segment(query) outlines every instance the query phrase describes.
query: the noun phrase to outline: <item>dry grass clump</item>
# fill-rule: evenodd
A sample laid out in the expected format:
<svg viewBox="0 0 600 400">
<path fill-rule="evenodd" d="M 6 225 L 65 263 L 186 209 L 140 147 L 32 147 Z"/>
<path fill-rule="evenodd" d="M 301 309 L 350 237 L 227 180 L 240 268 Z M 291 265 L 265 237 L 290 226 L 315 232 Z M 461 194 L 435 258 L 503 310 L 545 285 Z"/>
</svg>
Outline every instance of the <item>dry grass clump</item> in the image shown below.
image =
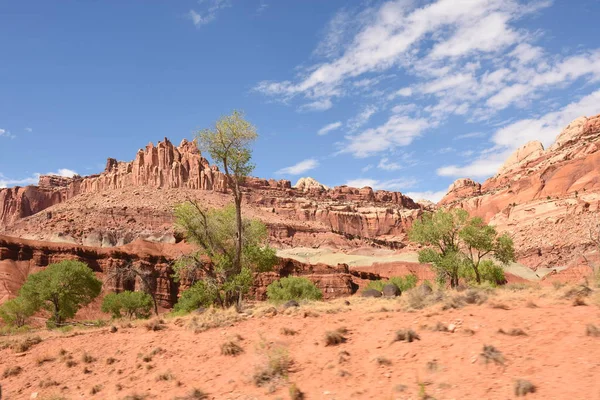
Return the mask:
<svg viewBox="0 0 600 400">
<path fill-rule="evenodd" d="M 440 332 L 447 332 L 449 331 L 448 327 L 444 324 L 438 321 L 434 326 L 430 328 L 430 330 Z"/>
<path fill-rule="evenodd" d="M 166 326 L 164 320 L 160 319 L 154 319 L 149 321 L 144 325 L 148 331 L 157 331 L 166 329 Z"/>
<path fill-rule="evenodd" d="M 200 315 L 192 317 L 188 325 L 189 329 L 197 333 L 203 332 L 209 329 L 226 326 L 231 326 L 235 323 L 246 318 L 239 314 L 234 307 L 224 310 L 211 307 Z"/>
<path fill-rule="evenodd" d="M 402 341 L 410 343 L 416 340 L 420 340 L 420 336 L 414 331 L 411 329 L 404 329 L 396 331 L 394 339 L 392 342 L 393 343 L 398 341 Z"/>
<path fill-rule="evenodd" d="M 204 400 L 209 398 L 208 393 L 207 393 L 200 389 L 194 388 L 188 395 L 181 397 L 175 397 L 174 400 Z"/>
<path fill-rule="evenodd" d="M 82 356 L 82 360 L 83 362 L 88 364 L 92 363 L 96 361 L 96 358 L 86 352 L 84 352 Z"/>
<path fill-rule="evenodd" d="M 585 306 L 587 305 L 585 301 L 582 297 L 575 297 L 572 304 L 574 306 Z"/>
<path fill-rule="evenodd" d="M 286 378 L 292 364 L 292 360 L 289 356 L 288 352 L 285 348 L 275 347 L 276 348 L 269 349 L 266 354 L 266 362 L 256 368 L 253 376 L 253 380 L 256 386 L 261 387 L 268 383 L 271 383 Z"/>
<path fill-rule="evenodd" d="M 243 348 L 237 343 L 231 340 L 221 344 L 221 354 L 223 355 L 232 356 L 236 356 L 244 352 Z"/>
<path fill-rule="evenodd" d="M 593 290 L 586 285 L 579 285 L 572 288 L 571 288 L 565 292 L 564 297 L 568 299 L 575 298 L 582 298 L 587 297 L 594 292 L 593 291 Z"/>
<path fill-rule="evenodd" d="M 170 381 L 176 378 L 175 377 L 170 371 L 167 371 L 157 376 L 156 381 Z"/>
<path fill-rule="evenodd" d="M 509 310 L 510 310 L 510 307 L 504 303 L 500 302 L 495 302 L 490 304 L 490 307 L 494 309 Z"/>
<path fill-rule="evenodd" d="M 531 300 L 528 300 L 526 304 L 526 307 L 529 308 L 538 308 L 537 304 Z"/>
<path fill-rule="evenodd" d="M 289 395 L 291 400 L 301 400 L 305 399 L 305 394 L 295 385 L 297 384 L 292 383 L 289 388 Z"/>
<path fill-rule="evenodd" d="M 526 380 L 520 379 L 515 382 L 515 395 L 518 397 L 524 396 L 529 393 L 535 393 L 536 389 L 535 385 L 528 381 Z"/>
<path fill-rule="evenodd" d="M 22 367 L 18 366 L 13 366 L 15 367 L 8 367 L 4 370 L 3 377 L 5 379 L 9 377 L 15 376 L 19 375 L 22 371 L 23 370 Z"/>
<path fill-rule="evenodd" d="M 586 327 L 586 336 L 596 337 L 600 337 L 600 329 L 594 325 L 592 324 L 588 324 Z"/>
<path fill-rule="evenodd" d="M 106 361 L 107 365 L 111 365 L 118 361 L 118 360 L 112 357 L 108 357 Z"/>
<path fill-rule="evenodd" d="M 497 364 L 504 365 L 505 359 L 501 352 L 491 345 L 484 345 L 483 350 L 480 354 L 486 364 L 493 362 Z"/>
<path fill-rule="evenodd" d="M 328 346 L 332 346 L 344 343 L 348 340 L 347 339 L 344 335 L 345 335 L 349 332 L 346 328 L 342 327 L 334 331 L 330 331 L 326 332 L 325 337 L 325 345 Z"/>
<path fill-rule="evenodd" d="M 405 292 L 402 297 L 405 299 L 407 306 L 411 309 L 422 309 L 443 301 L 446 297 L 443 291 L 438 291 L 429 293 L 419 288 L 414 288 Z"/>
<path fill-rule="evenodd" d="M 48 355 L 44 355 L 37 358 L 36 361 L 37 365 L 40 366 L 44 364 L 44 363 L 51 362 L 55 361 L 55 358 Z"/>
<path fill-rule="evenodd" d="M 282 328 L 281 329 L 281 334 L 288 336 L 293 336 L 298 334 L 299 332 L 296 330 L 290 328 L 284 327 Z"/>
<path fill-rule="evenodd" d="M 527 336 L 527 333 L 521 329 L 517 328 L 513 328 L 507 331 L 504 331 L 501 327 L 498 331 L 498 333 L 510 336 Z"/>
<path fill-rule="evenodd" d="M 94 395 L 100 392 L 103 388 L 103 386 L 101 385 L 96 385 L 91 388 L 90 393 L 92 395 Z"/>
<path fill-rule="evenodd" d="M 39 336 L 31 336 L 23 339 L 19 341 L 15 341 L 10 344 L 10 348 L 14 351 L 18 353 L 26 352 L 33 346 L 42 342 L 42 338 Z"/>
<path fill-rule="evenodd" d="M 390 366 L 392 365 L 392 361 L 387 358 L 382 356 L 379 356 L 375 358 L 376 363 L 381 366 Z"/>
<path fill-rule="evenodd" d="M 42 388 L 46 388 L 54 386 L 59 386 L 60 384 L 60 383 L 54 380 L 50 379 L 46 380 L 41 380 L 39 383 L 39 387 Z"/>
<path fill-rule="evenodd" d="M 426 369 L 430 372 L 435 372 L 439 369 L 439 365 L 436 359 L 434 359 L 432 360 L 427 362 L 426 367 Z"/>
</svg>

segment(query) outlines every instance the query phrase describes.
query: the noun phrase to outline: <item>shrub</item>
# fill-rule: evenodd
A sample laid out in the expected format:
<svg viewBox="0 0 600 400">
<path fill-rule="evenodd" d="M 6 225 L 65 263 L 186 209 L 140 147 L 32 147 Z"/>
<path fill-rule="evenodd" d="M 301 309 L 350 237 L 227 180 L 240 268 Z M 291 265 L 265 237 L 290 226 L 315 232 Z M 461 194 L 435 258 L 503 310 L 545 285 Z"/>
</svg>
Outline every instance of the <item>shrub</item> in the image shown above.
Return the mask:
<svg viewBox="0 0 600 400">
<path fill-rule="evenodd" d="M 411 329 L 404 329 L 402 330 L 398 330 L 395 335 L 393 342 L 400 341 L 404 341 L 409 343 L 414 341 L 415 340 L 420 340 L 420 336 L 415 332 Z"/>
<path fill-rule="evenodd" d="M 410 274 L 405 276 L 396 276 L 392 277 L 388 280 L 373 280 L 368 283 L 366 290 L 373 289 L 381 292 L 384 286 L 389 283 L 393 284 L 399 288 L 401 292 L 411 289 L 415 287 L 418 280 L 417 276 L 413 274 Z"/>
<path fill-rule="evenodd" d="M 0 317 L 7 325 L 21 327 L 25 325 L 27 321 L 27 319 L 35 313 L 36 309 L 35 305 L 21 297 L 17 297 L 6 302 L 0 306 Z"/>
<path fill-rule="evenodd" d="M 270 284 L 267 288 L 267 296 L 270 302 L 279 303 L 294 300 L 298 301 L 303 300 L 322 300 L 322 293 L 311 281 L 306 278 L 300 277 L 285 277 Z"/>
<path fill-rule="evenodd" d="M 328 346 L 332 346 L 347 342 L 347 338 L 343 335 L 348 331 L 338 329 L 338 330 L 326 332 L 325 339 L 325 345 Z"/>
<path fill-rule="evenodd" d="M 173 311 L 176 312 L 181 312 L 188 313 L 202 307 L 207 307 L 214 303 L 216 299 L 216 293 L 208 288 L 208 287 L 204 281 L 198 281 L 188 289 L 182 292 L 177 303 L 175 305 Z"/>
<path fill-rule="evenodd" d="M 236 356 L 240 354 L 243 353 L 243 349 L 240 345 L 233 341 L 227 341 L 221 345 L 221 355 Z"/>
<path fill-rule="evenodd" d="M 515 386 L 515 395 L 518 397 L 524 396 L 529 393 L 535 393 L 536 389 L 535 385 L 533 385 L 530 381 L 520 379 L 516 381 Z"/>
<path fill-rule="evenodd" d="M 103 312 L 112 314 L 112 318 L 122 318 L 122 313 L 130 319 L 137 318 L 149 318 L 153 304 L 152 296 L 144 292 L 139 292 L 125 291 L 121 293 L 110 293 L 105 296 L 101 308 Z"/>
<path fill-rule="evenodd" d="M 292 362 L 286 349 L 282 348 L 272 348 L 267 354 L 267 360 L 266 364 L 257 368 L 253 376 L 253 380 L 256 386 L 262 386 L 280 378 L 286 378 L 289 370 L 292 364 Z"/>
</svg>

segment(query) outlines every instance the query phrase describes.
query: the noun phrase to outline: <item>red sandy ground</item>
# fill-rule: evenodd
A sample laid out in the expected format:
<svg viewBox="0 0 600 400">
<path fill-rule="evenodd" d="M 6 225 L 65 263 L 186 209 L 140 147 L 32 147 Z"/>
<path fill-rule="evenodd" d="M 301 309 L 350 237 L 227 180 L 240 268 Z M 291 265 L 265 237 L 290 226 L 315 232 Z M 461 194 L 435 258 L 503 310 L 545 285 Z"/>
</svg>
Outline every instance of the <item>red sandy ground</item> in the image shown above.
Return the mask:
<svg viewBox="0 0 600 400">
<path fill-rule="evenodd" d="M 560 290 L 545 288 L 512 293 L 503 290 L 483 304 L 443 311 L 439 304 L 418 311 L 406 311 L 402 297 L 398 300 L 349 298 L 351 305 L 346 307 L 341 299 L 327 304 L 303 306 L 292 315 L 281 312 L 273 317 L 253 317 L 228 326 L 195 333 L 187 326 L 191 317 L 167 319 L 165 331 L 147 331 L 142 324 L 110 333 L 108 327 L 67 333 L 40 331 L 44 340 L 22 355 L 10 349 L 0 350 L 0 375 L 7 367 L 22 366 L 21 375 L 2 379 L 4 399 L 28 399 L 36 392 L 40 400 L 56 394 L 68 399 L 84 398 L 121 399 L 133 394 L 146 394 L 148 399 L 170 399 L 188 394 L 192 388 L 199 388 L 208 393 L 210 399 L 289 399 L 288 387 L 293 383 L 306 394 L 306 399 L 419 399 L 419 383 L 424 385 L 426 393 L 436 399 L 514 399 L 514 382 L 518 379 L 527 379 L 537 386 L 537 393 L 527 395 L 525 399 L 600 399 L 600 337 L 586 336 L 586 324 L 600 325 L 600 309 L 597 305 L 598 291 L 586 300 L 587 306 L 574 307 L 571 300 L 562 299 Z M 268 387 L 256 387 L 252 381 L 254 370 L 264 362 L 265 347 L 284 347 L 294 363 L 286 381 L 282 380 L 274 392 L 270 393 Z M 220 345 L 234 335 L 241 335 L 244 353 L 236 357 L 220 355 Z M 493 345 L 504 355 L 505 365 L 485 364 L 480 356 L 484 345 Z M 336 346 L 324 346 L 324 334 L 341 327 L 348 327 L 347 342 Z M 421 341 L 391 343 L 397 329 L 412 328 L 420 335 Z M 438 322 L 458 325 L 454 333 L 432 331 L 424 326 L 433 326 Z M 69 369 L 59 356 L 60 349 L 66 349 L 79 364 Z M 528 335 L 514 337 L 497 333 L 499 329 L 522 328 Z M 149 362 L 143 362 L 142 357 L 158 347 L 164 349 Z M 40 389 L 41 380 L 56 380 L 60 385 Z M 88 365 L 81 361 L 84 351 L 98 359 Z M 286 336 L 281 333 L 283 326 L 300 332 L 295 336 Z M 174 376 L 170 381 L 157 381 L 158 375 L 168 372 Z M 377 365 L 376 357 L 386 357 L 392 365 Z M 46 355 L 57 359 L 39 365 L 37 361 Z M 310 308 L 319 315 L 303 317 L 303 311 Z M 103 385 L 99 393 L 92 395 L 90 391 L 94 385 Z M 435 360 L 439 367 L 434 371 L 428 369 L 427 364 Z M 341 350 L 350 353 L 345 362 L 339 360 Z M 503 304 L 510 309 L 493 308 L 492 304 Z M 118 359 L 113 365 L 106 364 L 109 357 Z M 527 307 L 527 301 L 534 301 L 538 308 Z M 83 374 L 86 366 L 92 373 Z"/>
</svg>

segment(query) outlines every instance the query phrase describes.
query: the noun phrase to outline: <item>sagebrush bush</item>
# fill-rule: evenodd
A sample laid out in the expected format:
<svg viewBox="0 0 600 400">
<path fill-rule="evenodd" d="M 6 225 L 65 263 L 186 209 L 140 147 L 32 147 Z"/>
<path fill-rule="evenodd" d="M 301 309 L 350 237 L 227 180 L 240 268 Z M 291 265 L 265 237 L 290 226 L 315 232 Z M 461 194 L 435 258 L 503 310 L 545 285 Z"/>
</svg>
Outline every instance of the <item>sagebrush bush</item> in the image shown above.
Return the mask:
<svg viewBox="0 0 600 400">
<path fill-rule="evenodd" d="M 149 318 L 153 304 L 152 298 L 149 294 L 142 292 L 137 292 L 125 291 L 121 293 L 110 293 L 105 296 L 102 303 L 101 310 L 106 313 L 110 313 L 113 318 L 120 318 L 124 315 L 131 319 L 136 318 Z"/>
<path fill-rule="evenodd" d="M 285 277 L 270 284 L 267 288 L 267 296 L 270 302 L 279 303 L 291 300 L 301 301 L 302 300 L 321 300 L 323 296 L 321 290 L 316 287 L 315 284 L 306 278 L 300 277 Z"/>
</svg>

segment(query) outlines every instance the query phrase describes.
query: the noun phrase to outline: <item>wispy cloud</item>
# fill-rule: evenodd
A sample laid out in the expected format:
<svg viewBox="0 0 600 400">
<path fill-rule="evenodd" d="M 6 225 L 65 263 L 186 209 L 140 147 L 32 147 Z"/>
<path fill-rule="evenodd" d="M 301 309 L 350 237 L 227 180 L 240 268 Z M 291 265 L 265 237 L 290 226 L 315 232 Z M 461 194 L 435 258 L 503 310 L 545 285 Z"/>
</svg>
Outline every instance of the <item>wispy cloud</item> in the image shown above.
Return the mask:
<svg viewBox="0 0 600 400">
<path fill-rule="evenodd" d="M 215 20 L 220 10 L 227 8 L 232 6 L 230 0 L 200 0 L 199 5 L 204 7 L 199 11 L 192 9 L 188 12 L 188 18 L 192 20 L 193 24 L 197 27 L 207 24 Z"/>
<path fill-rule="evenodd" d="M 378 107 L 374 105 L 366 105 L 359 114 L 347 121 L 347 125 L 350 130 L 354 131 L 358 129 L 367 123 L 373 114 L 374 115 L 378 110 Z"/>
<path fill-rule="evenodd" d="M 265 2 L 267 1 L 261 0 L 258 7 L 257 8 L 256 13 L 260 15 L 261 14 L 269 7 L 269 4 Z"/>
<path fill-rule="evenodd" d="M 477 138 L 485 136 L 485 133 L 481 132 L 472 132 L 470 133 L 462 134 L 458 135 L 453 138 L 455 140 L 460 140 L 464 139 Z"/>
<path fill-rule="evenodd" d="M 439 202 L 445 195 L 447 191 L 425 191 L 421 192 L 407 192 L 404 194 L 416 201 L 422 200 L 422 199 L 431 201 L 435 203 Z"/>
<path fill-rule="evenodd" d="M 291 166 L 283 168 L 277 171 L 276 174 L 285 175 L 299 175 L 304 173 L 317 167 L 318 167 L 319 163 L 316 159 L 306 159 Z"/>
<path fill-rule="evenodd" d="M 416 179 L 410 178 L 402 178 L 387 180 L 380 180 L 369 178 L 359 178 L 355 179 L 349 180 L 344 184 L 351 187 L 359 188 L 366 187 L 370 187 L 377 190 L 381 190 L 398 191 L 410 188 L 415 186 L 418 182 Z"/>
<path fill-rule="evenodd" d="M 38 173 L 34 173 L 30 177 L 19 179 L 14 179 L 7 177 L 0 172 L 0 188 L 5 188 L 11 186 L 23 186 L 37 184 L 39 180 L 39 178 L 42 174 Z M 42 175 L 53 175 L 65 177 L 72 177 L 78 175 L 75 171 L 70 169 L 62 168 L 55 172 L 49 172 Z"/>
<path fill-rule="evenodd" d="M 0 129 L 0 137 L 11 138 L 9 139 L 14 139 L 16 136 L 12 134 L 8 131 L 4 129 Z"/>
<path fill-rule="evenodd" d="M 27 127 L 23 129 L 25 130 L 25 131 L 30 133 L 34 130 L 32 128 L 28 127 Z"/>
<path fill-rule="evenodd" d="M 326 125 L 323 127 L 318 131 L 318 135 L 325 135 L 330 132 L 339 129 L 342 125 L 343 124 L 339 121 L 337 122 L 331 123 Z"/>
</svg>

